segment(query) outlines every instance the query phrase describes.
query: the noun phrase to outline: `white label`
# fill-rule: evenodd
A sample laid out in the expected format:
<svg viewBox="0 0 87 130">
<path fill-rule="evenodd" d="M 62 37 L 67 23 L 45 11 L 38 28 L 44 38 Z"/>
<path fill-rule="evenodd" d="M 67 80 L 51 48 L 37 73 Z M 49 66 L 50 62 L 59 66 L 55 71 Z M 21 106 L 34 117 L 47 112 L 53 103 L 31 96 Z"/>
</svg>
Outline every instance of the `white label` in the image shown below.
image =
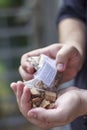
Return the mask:
<svg viewBox="0 0 87 130">
<path fill-rule="evenodd" d="M 51 60 L 51 63 L 47 61 L 44 62 L 42 66 L 37 72 L 35 76 L 37 78 L 40 80 L 42 80 L 44 83 L 45 84 L 49 87 L 51 87 L 53 82 L 56 75 L 57 70 L 56 70 L 55 66 L 54 61 Z M 54 63 L 54 67 L 53 65 Z"/>
</svg>

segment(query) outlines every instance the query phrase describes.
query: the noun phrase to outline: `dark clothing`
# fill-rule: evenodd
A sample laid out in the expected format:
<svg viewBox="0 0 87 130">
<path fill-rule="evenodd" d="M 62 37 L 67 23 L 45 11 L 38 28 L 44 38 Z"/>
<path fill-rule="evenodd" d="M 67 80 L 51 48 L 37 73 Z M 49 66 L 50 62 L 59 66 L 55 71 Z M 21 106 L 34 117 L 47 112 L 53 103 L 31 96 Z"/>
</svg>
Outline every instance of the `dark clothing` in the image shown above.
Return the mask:
<svg viewBox="0 0 87 130">
<path fill-rule="evenodd" d="M 71 18 L 69 17 L 73 18 L 76 18 L 77 20 L 77 18 L 83 21 L 84 22 L 86 22 L 87 20 L 87 1 L 85 0 L 64 0 L 63 5 L 58 18 L 57 21 L 57 22 L 61 21 L 61 20 L 66 18 L 68 17 Z"/>
<path fill-rule="evenodd" d="M 87 0 L 64 0 L 64 2 L 59 14 L 57 20 L 57 24 L 62 20 L 68 18 L 72 18 L 81 20 L 86 26 L 87 29 Z M 77 75 L 75 79 L 75 85 L 80 88 L 87 89 L 87 56 L 86 56 L 84 64 L 81 70 Z M 73 122 L 71 123 L 72 129 L 73 130 L 87 130 L 87 125 L 86 127 L 87 123 L 87 119 L 84 120 L 83 118 L 85 117 L 80 117 L 78 118 Z M 85 52 L 87 53 L 87 45 L 86 43 L 86 48 Z M 85 121 L 86 123 L 83 122 Z"/>
</svg>

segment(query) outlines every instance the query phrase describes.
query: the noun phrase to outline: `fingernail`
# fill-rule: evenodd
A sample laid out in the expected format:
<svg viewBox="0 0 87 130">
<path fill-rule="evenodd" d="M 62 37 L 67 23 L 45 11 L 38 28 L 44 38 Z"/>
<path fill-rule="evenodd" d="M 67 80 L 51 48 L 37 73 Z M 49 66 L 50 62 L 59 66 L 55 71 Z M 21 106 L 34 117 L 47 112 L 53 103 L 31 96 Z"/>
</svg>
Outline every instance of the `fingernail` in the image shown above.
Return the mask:
<svg viewBox="0 0 87 130">
<path fill-rule="evenodd" d="M 64 69 L 64 65 L 60 63 L 58 64 L 57 65 L 57 70 L 59 71 L 63 71 Z"/>
</svg>

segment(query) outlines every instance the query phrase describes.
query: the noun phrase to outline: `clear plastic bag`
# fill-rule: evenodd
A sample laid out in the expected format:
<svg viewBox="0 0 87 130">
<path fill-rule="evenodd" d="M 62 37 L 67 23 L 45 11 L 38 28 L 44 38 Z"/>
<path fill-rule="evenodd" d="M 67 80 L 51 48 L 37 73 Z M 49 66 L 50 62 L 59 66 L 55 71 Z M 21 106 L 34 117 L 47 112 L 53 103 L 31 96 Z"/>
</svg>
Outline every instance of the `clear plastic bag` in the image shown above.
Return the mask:
<svg viewBox="0 0 87 130">
<path fill-rule="evenodd" d="M 25 83 L 25 87 L 29 87 L 31 91 L 32 97 L 32 107 L 42 107 L 47 108 L 49 109 L 54 107 L 54 104 L 57 98 L 57 95 L 58 87 L 60 83 L 62 77 L 62 73 L 58 72 L 57 73 L 56 66 L 55 60 L 54 60 L 50 58 L 45 55 L 44 56 L 43 54 L 38 57 L 29 57 L 28 61 L 32 64 L 36 71 L 34 75 L 34 78 L 31 80 L 24 82 Z"/>
</svg>

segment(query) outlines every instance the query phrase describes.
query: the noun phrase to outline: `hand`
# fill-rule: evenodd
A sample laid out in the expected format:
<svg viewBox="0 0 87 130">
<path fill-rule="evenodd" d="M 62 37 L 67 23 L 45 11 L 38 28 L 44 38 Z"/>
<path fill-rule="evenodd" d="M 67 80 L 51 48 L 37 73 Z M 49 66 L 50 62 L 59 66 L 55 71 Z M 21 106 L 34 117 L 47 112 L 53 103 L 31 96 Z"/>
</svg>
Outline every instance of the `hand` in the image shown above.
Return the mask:
<svg viewBox="0 0 87 130">
<path fill-rule="evenodd" d="M 71 87 L 71 90 L 69 89 L 70 90 L 66 89 L 61 91 L 60 94 L 61 95 L 57 100 L 55 104 L 55 108 L 53 109 L 48 110 L 41 108 L 32 109 L 28 111 L 28 120 L 35 125 L 41 128 L 47 129 L 49 128 L 56 127 L 69 124 L 70 123 L 75 119 L 81 115 L 82 115 L 83 111 L 82 107 L 80 106 L 82 105 L 79 94 L 78 93 L 79 90 L 75 89 L 77 88 Z"/>
<path fill-rule="evenodd" d="M 56 108 L 47 110 L 43 108 L 37 108 L 31 109 L 31 104 L 30 100 L 31 96 L 29 88 L 26 87 L 25 88 L 23 83 L 19 81 L 20 82 L 14 83 L 11 84 L 11 88 L 12 88 L 16 96 L 19 108 L 21 112 L 27 120 L 35 125 L 36 125 L 41 128 L 50 128 L 58 126 L 65 125 L 69 123 L 75 119 L 82 114 L 84 110 L 83 110 L 81 106 L 82 104 L 81 99 L 79 93 L 79 89 L 75 88 L 77 87 L 72 87 L 60 90 L 59 92 L 59 96 L 55 103 L 55 107 Z"/>
<path fill-rule="evenodd" d="M 11 87 L 16 97 L 16 98 L 19 108 L 20 111 L 24 116 L 25 117 L 27 118 L 28 114 L 27 116 L 28 111 L 31 109 L 31 96 L 30 89 L 28 87 L 24 87 L 24 83 L 20 81 L 19 80 L 16 84 L 15 82 L 11 83 Z"/>
<path fill-rule="evenodd" d="M 31 56 L 39 56 L 40 54 L 44 54 L 56 60 L 56 64 L 57 68 L 58 71 L 63 72 L 63 77 L 62 82 L 65 82 L 70 80 L 73 79 L 81 68 L 83 63 L 83 58 L 80 53 L 78 49 L 74 46 L 71 44 L 52 44 L 54 45 L 50 45 L 50 46 L 35 50 L 27 53 L 22 56 L 21 60 L 21 64 L 19 68 L 19 71 L 21 75 L 24 80 L 29 80 L 33 78 L 33 75 L 35 71 L 32 65 L 27 62 L 27 58 Z"/>
</svg>

